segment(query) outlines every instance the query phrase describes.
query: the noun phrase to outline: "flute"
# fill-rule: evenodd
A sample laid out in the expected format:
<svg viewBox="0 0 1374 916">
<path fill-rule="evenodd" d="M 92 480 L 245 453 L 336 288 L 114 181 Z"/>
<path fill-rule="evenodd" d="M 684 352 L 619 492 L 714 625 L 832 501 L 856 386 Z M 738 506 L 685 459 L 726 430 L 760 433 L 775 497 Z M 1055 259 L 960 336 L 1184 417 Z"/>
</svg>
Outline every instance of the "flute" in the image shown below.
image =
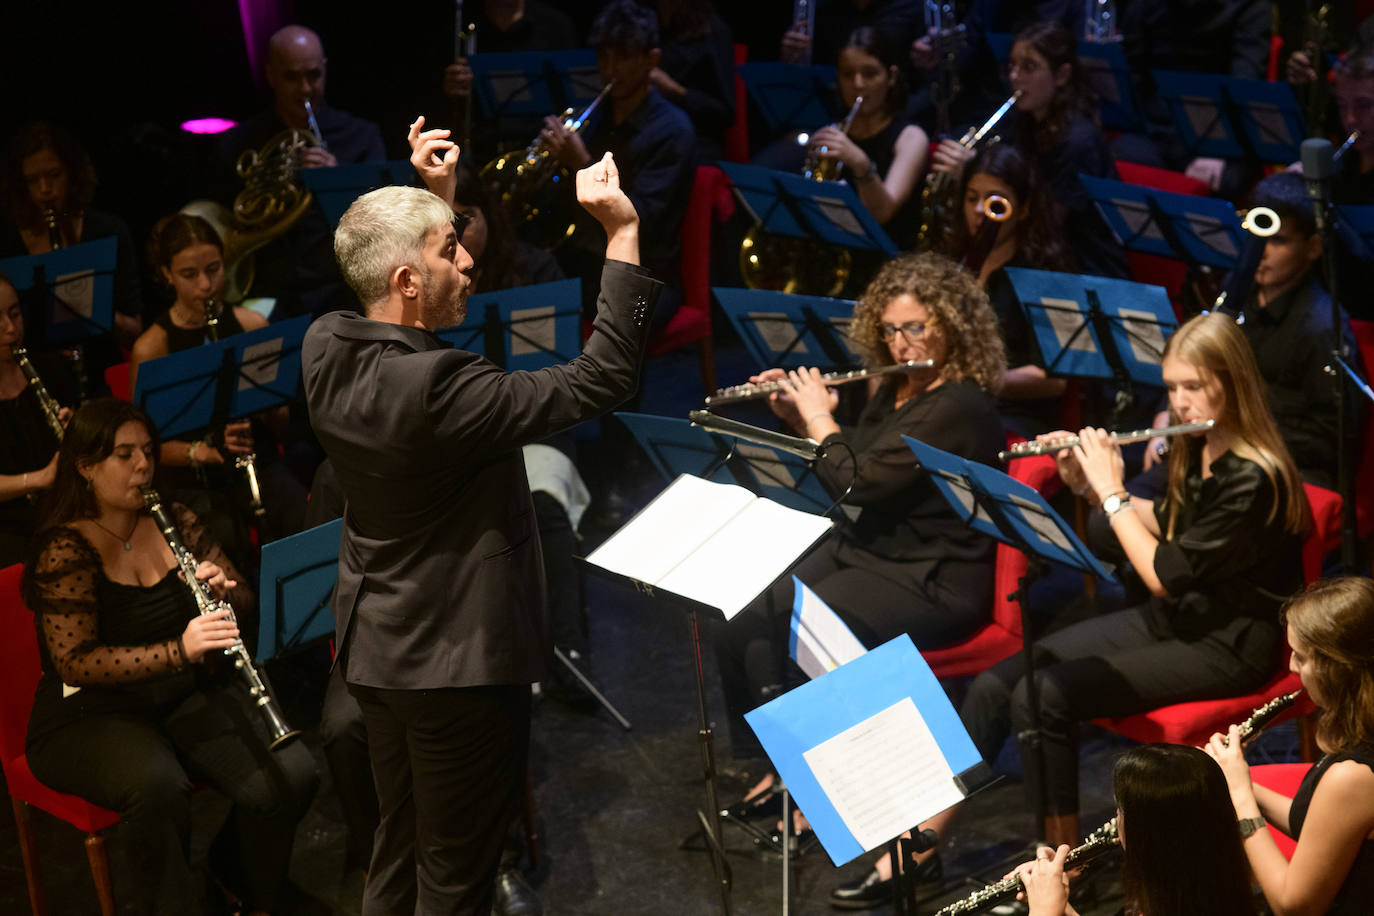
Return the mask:
<svg viewBox="0 0 1374 916">
<path fill-rule="evenodd" d="M 59 442 L 63 440 L 65 429 L 60 417 L 60 405 L 47 389 L 28 357 L 26 347 L 16 345 L 11 347 L 13 356 L 34 392 L 49 427 Z"/>
<path fill-rule="evenodd" d="M 761 398 L 775 392 L 784 390 L 784 380 L 771 382 L 749 383 L 718 389 L 715 394 L 705 398 L 705 405 L 708 409 L 728 404 Z M 873 368 L 822 374 L 821 381 L 828 386 L 834 386 L 892 372 L 933 368 L 934 360 L 911 361 Z"/>
<path fill-rule="evenodd" d="M 1178 424 L 1164 427 L 1145 429 L 1128 432 L 1113 432 L 1108 435 L 1112 442 L 1119 444 L 1126 444 L 1148 440 L 1160 436 L 1166 437 L 1203 431 L 1210 429 L 1215 425 L 1214 419 L 1199 422 Z M 1036 440 L 1018 443 L 998 454 L 999 460 L 1005 461 L 1014 458 L 1042 455 L 1074 447 L 1080 443 L 1081 439 L 1077 434 L 1050 440 Z"/>
<path fill-rule="evenodd" d="M 142 498 L 169 546 L 195 601 L 200 614 L 205 615 L 227 610 L 231 621 L 237 622 L 229 603 L 215 597 L 207 582 L 196 578 L 198 562 L 185 546 L 175 525 L 155 489 L 146 486 L 141 488 Z M 299 731 L 291 729 L 282 715 L 241 639 L 237 638 L 232 646 L 224 650 L 225 654 L 233 657 L 236 670 L 240 673 L 251 696 L 265 718 L 272 739 L 270 745 L 273 749 L 299 735 Z"/>
</svg>

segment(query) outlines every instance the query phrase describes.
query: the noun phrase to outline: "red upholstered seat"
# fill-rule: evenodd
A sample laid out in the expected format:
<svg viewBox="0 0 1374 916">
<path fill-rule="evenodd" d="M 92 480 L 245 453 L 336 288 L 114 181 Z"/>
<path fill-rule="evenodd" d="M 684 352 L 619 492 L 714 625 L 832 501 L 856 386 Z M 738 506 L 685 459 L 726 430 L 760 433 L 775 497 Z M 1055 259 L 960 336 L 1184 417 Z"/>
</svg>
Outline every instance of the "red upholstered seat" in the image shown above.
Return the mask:
<svg viewBox="0 0 1374 916">
<path fill-rule="evenodd" d="M 1374 532 L 1374 405 L 1369 404 L 1359 393 L 1352 395 L 1356 402 L 1361 402 L 1364 410 L 1364 419 L 1355 474 L 1355 501 L 1359 536 L 1364 539 Z M 1374 366 L 1374 321 L 1350 320 L 1365 371 Z"/>
<path fill-rule="evenodd" d="M 923 656 L 937 678 L 950 678 L 977 674 L 1022 649 L 1022 631 L 1019 605 L 1011 598 L 1028 564 L 1020 550 L 998 543 L 995 556 L 993 611 L 991 622 L 963 642 L 947 647 L 923 651 Z M 1053 458 L 1048 456 L 1012 459 L 1008 468 L 1010 475 L 1047 496 L 1055 490 L 1059 481 Z"/>
<path fill-rule="evenodd" d="M 1338 493 L 1310 484 L 1304 483 L 1313 517 L 1313 528 L 1303 545 L 1303 564 L 1305 581 L 1310 584 L 1320 578 L 1323 558 L 1328 553 L 1340 547 L 1340 529 L 1343 500 Z"/>
<path fill-rule="evenodd" d="M 744 82 L 737 69 L 734 69 L 735 120 L 725 133 L 723 145 L 724 158 L 730 162 L 745 163 L 749 158 L 747 91 Z M 734 47 L 734 63 L 736 68 L 748 62 L 748 45 L 736 43 Z"/>
<path fill-rule="evenodd" d="M 1251 767 L 1251 777 L 1255 784 L 1264 786 L 1290 798 L 1295 795 L 1300 784 L 1313 764 L 1308 763 L 1270 764 Z M 1279 848 L 1287 858 L 1291 858 L 1297 842 L 1269 824 L 1269 830 Z"/>
<path fill-rule="evenodd" d="M 32 805 L 66 821 L 86 833 L 87 851 L 103 915 L 112 916 L 115 912 L 107 853 L 98 832 L 118 822 L 118 815 L 75 796 L 57 792 L 41 784 L 29 770 L 24 751 L 27 726 L 40 673 L 40 664 L 32 613 L 23 604 L 19 590 L 22 566 L 17 564 L 0 570 L 0 761 L 12 800 L 34 916 L 46 913 L 45 898 L 27 806 Z"/>
<path fill-rule="evenodd" d="M 132 401 L 132 393 L 130 383 L 130 362 L 126 361 L 111 366 L 106 369 L 104 374 L 105 382 L 111 393 L 116 398 L 126 401 Z"/>
</svg>

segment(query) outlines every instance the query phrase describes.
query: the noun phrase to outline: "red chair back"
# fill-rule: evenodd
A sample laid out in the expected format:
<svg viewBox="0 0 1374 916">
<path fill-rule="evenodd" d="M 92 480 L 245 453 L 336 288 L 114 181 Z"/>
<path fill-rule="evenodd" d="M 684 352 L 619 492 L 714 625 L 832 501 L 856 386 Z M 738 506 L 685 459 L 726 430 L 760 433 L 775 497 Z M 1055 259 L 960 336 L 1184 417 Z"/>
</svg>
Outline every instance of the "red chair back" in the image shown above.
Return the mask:
<svg viewBox="0 0 1374 916">
<path fill-rule="evenodd" d="M 1360 451 L 1355 470 L 1355 501 L 1359 537 L 1364 538 L 1374 531 L 1374 406 L 1364 402 L 1364 418 L 1359 447 Z M 1364 369 L 1368 371 L 1374 364 L 1374 321 L 1360 320 L 1350 321 Z"/>
<path fill-rule="evenodd" d="M 132 394 L 130 382 L 130 362 L 127 361 L 110 366 L 105 370 L 104 377 L 107 386 L 114 397 L 127 402 L 132 401 Z"/>
<path fill-rule="evenodd" d="M 746 86 L 737 69 L 734 69 L 735 120 L 725 133 L 723 141 L 724 158 L 728 161 L 745 164 L 749 158 L 748 115 Z M 748 45 L 736 43 L 734 47 L 734 63 L 736 68 L 748 61 Z"/>
<path fill-rule="evenodd" d="M 0 569 L 0 755 L 7 771 L 12 761 L 24 755 L 27 726 L 37 684 L 41 673 L 33 617 L 22 601 L 20 594 L 20 581 L 23 570 L 22 563 Z"/>
<path fill-rule="evenodd" d="M 1303 544 L 1302 555 L 1305 582 L 1309 584 L 1320 578 L 1324 556 L 1340 546 L 1340 530 L 1343 501 L 1339 494 L 1311 484 L 1303 483 L 1313 517 L 1313 526 Z"/>
</svg>

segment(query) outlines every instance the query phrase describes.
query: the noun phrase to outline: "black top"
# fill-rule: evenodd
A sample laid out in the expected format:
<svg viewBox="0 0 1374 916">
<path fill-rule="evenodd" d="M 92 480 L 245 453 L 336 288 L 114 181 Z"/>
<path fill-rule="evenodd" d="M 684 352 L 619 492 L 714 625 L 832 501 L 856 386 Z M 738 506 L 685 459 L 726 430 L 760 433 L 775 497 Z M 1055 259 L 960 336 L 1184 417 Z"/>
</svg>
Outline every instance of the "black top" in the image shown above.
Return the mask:
<svg viewBox="0 0 1374 916">
<path fill-rule="evenodd" d="M 1193 451 L 1192 472 L 1187 478 L 1179 518 L 1173 538 L 1160 541 L 1154 556 L 1154 570 L 1169 597 L 1151 597 L 1145 615 L 1152 632 L 1161 638 L 1194 640 L 1206 637 L 1234 640 L 1247 631 L 1256 639 L 1239 652 L 1263 665 L 1272 664 L 1279 640 L 1278 614 L 1281 603 L 1302 586 L 1301 537 L 1284 530 L 1282 495 L 1259 465 L 1228 451 L 1212 461 L 1212 477 L 1201 479 L 1201 437 L 1187 443 Z M 1154 511 L 1161 533 L 1169 533 L 1165 498 L 1154 502 Z"/>
<path fill-rule="evenodd" d="M 1253 295 L 1243 311 L 1244 323 L 1240 326 L 1252 348 L 1268 392 L 1270 404 L 1278 429 L 1305 480 L 1323 487 L 1334 488 L 1337 465 L 1337 380 L 1324 371 L 1331 361 L 1331 306 L 1329 297 L 1313 276 L 1261 308 Z M 1352 355 L 1357 353 L 1349 322 L 1341 315 L 1341 333 Z"/>
<path fill-rule="evenodd" d="M 1011 93 L 1004 77 L 1005 68 L 999 63 L 987 41 L 987 35 L 991 33 L 1014 35 L 1030 24 L 1053 21 L 1065 23 L 1075 35 L 1082 35 L 1083 4 L 1074 0 L 973 0 L 961 22 L 965 29 L 965 44 L 956 64 L 960 79 L 960 91 L 954 102 L 951 118 L 953 123 L 968 125 L 982 123 Z"/>
<path fill-rule="evenodd" d="M 1079 177 L 1080 173 L 1099 178 L 1119 179 L 1118 173 L 1104 137 L 1099 127 L 1086 117 L 1076 117 L 1065 126 L 1056 144 L 1043 154 L 1035 150 L 1034 139 L 1038 124 L 1029 116 L 1017 112 L 1014 116 L 1014 133 L 1022 150 L 1028 152 L 1045 182 L 1050 195 L 1063 209 L 1064 219 L 1062 233 L 1085 273 L 1126 279 L 1129 272 L 1125 253 L 1096 207 Z"/>
<path fill-rule="evenodd" d="M 684 88 L 687 93 L 680 99 L 669 99 L 687 114 L 696 133 L 696 165 L 714 165 L 723 155 L 723 136 L 735 119 L 734 39 L 729 28 L 717 15 L 710 15 L 708 32 L 696 37 L 682 37 L 666 32 L 662 35 L 660 68 Z"/>
<path fill-rule="evenodd" d="M 137 254 L 132 235 L 126 223 L 117 215 L 95 208 L 88 208 L 83 215 L 79 244 L 113 236 L 117 241 L 117 255 L 114 278 L 113 305 L 116 311 L 129 316 L 141 316 L 142 307 Z M 0 232 L 0 257 L 28 256 L 29 252 L 17 230 L 8 222 Z"/>
<path fill-rule="evenodd" d="M 1006 363 L 1009 369 L 1032 364 L 1045 369 L 1045 362 L 1023 309 L 1004 268 L 999 268 L 988 276 L 985 289 L 998 320 L 998 329 L 1006 351 Z M 1060 410 L 1061 398 L 1053 397 L 1032 399 L 999 397 L 997 401 L 998 409 L 1006 428 L 1027 439 L 1056 428 Z"/>
<path fill-rule="evenodd" d="M 1327 912 L 1328 916 L 1361 916 L 1369 912 L 1369 901 L 1374 898 L 1374 840 L 1365 839 L 1341 887 Z M 1299 839 L 1312 797 L 1321 778 L 1332 765 L 1340 761 L 1352 760 L 1374 769 L 1374 744 L 1361 744 L 1336 754 L 1326 754 L 1307 773 L 1293 799 L 1289 814 L 1289 825 L 1293 837 Z"/>
<path fill-rule="evenodd" d="M 0 399 L 0 474 L 12 475 L 41 470 L 52 459 L 60 443 L 50 430 L 32 386 L 27 385 L 14 399 Z M 35 502 L 25 496 L 0 502 L 0 566 L 22 561 L 22 545 L 32 533 L 36 521 Z M 61 405 L 75 405 L 75 387 L 65 367 L 54 358 L 30 353 L 30 359 L 48 391 Z"/>
<path fill-rule="evenodd" d="M 168 343 L 168 353 L 174 353 L 211 342 L 208 326 L 197 328 L 182 328 L 173 323 L 169 309 L 157 317 L 154 323 L 166 332 Z M 244 330 L 235 313 L 233 307 L 225 306 L 219 319 L 219 337 L 221 338 L 240 333 Z"/>
<path fill-rule="evenodd" d="M 249 296 L 277 298 L 274 319 L 309 313 L 318 314 L 337 307 L 341 301 L 356 301 L 342 279 L 333 251 L 333 230 L 319 206 L 312 201 L 292 228 L 255 252 L 256 272 Z M 386 149 L 379 126 L 324 104 L 315 107 L 316 120 L 329 151 L 341 165 L 386 160 Z M 224 134 L 217 145 L 219 184 L 215 197 L 228 205 L 244 185 L 234 173 L 234 164 L 242 150 L 257 149 L 286 127 L 270 108 Z"/>
<path fill-rule="evenodd" d="M 815 466 L 819 477 L 837 498 L 853 483 L 844 503 L 861 510 L 855 523 L 842 530 L 843 545 L 893 563 L 892 576 L 901 583 L 912 577 L 923 580 L 927 571 L 942 560 L 991 562 L 994 542 L 960 522 L 927 474 L 918 468 L 913 454 L 901 436 L 910 436 L 942 450 L 994 467 L 1005 438 L 993 398 L 970 381 L 946 382 L 894 408 L 897 381 L 888 378 L 869 401 L 855 426 L 825 438 L 826 454 Z M 853 449 L 858 459 L 857 479 L 849 452 L 841 442 Z"/>
<path fill-rule="evenodd" d="M 851 138 L 855 144 L 867 154 L 881 180 L 885 180 L 895 160 L 895 145 L 901 133 L 910 124 L 904 117 L 892 118 L 887 126 L 876 134 L 862 140 Z M 899 249 L 907 250 L 914 246 L 920 223 L 919 185 L 914 183 L 912 194 L 883 227 Z M 850 182 L 854 184 L 853 175 L 846 175 Z"/>
</svg>

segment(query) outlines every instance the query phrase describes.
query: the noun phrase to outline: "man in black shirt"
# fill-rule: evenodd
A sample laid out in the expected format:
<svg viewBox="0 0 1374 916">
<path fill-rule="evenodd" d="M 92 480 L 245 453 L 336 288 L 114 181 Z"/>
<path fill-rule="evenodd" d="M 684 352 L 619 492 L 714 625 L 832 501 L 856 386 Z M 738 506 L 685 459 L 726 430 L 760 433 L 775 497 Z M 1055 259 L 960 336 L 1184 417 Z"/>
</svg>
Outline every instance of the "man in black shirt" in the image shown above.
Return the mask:
<svg viewBox="0 0 1374 916">
<path fill-rule="evenodd" d="M 242 189 L 242 180 L 235 176 L 234 164 L 245 150 L 260 150 L 268 141 L 289 127 L 312 135 L 317 125 L 322 142 L 301 152 L 301 169 L 324 168 L 385 159 L 385 149 L 379 125 L 328 106 L 324 99 L 327 63 L 319 37 L 310 29 L 293 25 L 281 29 L 269 39 L 266 75 L 274 105 L 225 134 L 218 147 L 221 180 L 227 183 L 216 196 L 226 203 Z M 350 296 L 335 263 L 332 247 L 332 230 L 318 206 L 312 203 L 289 230 L 255 253 L 257 271 L 250 294 L 277 298 L 274 318 L 329 311 Z M 315 125 L 307 117 L 306 102 L 313 110 Z"/>
<path fill-rule="evenodd" d="M 649 77 L 661 58 L 656 14 L 629 0 L 612 0 L 593 23 L 591 41 L 597 53 L 597 66 L 604 83 L 613 85 L 604 102 L 584 126 L 581 134 L 565 129 L 557 117 L 547 118 L 541 136 L 554 156 L 571 171 L 580 170 L 610 151 L 620 168 L 621 185 L 640 216 L 641 261 L 651 274 L 666 284 L 651 322 L 655 332 L 664 328 L 681 302 L 681 230 L 694 178 L 695 137 L 688 117 L 654 88 Z M 580 214 L 573 241 L 557 252 L 567 274 L 584 278 L 584 303 L 595 303 L 594 285 L 604 241 L 596 224 Z"/>
</svg>

